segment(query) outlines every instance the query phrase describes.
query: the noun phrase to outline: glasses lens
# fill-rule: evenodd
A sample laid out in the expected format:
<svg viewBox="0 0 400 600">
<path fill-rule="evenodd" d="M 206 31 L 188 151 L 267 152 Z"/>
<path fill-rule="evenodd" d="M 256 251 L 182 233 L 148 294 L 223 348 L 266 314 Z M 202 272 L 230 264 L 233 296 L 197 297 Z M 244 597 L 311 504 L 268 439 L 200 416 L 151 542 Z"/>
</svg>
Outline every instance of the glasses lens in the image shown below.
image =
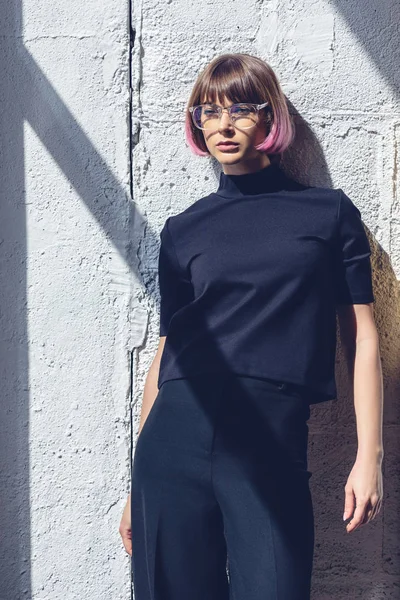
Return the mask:
<svg viewBox="0 0 400 600">
<path fill-rule="evenodd" d="M 193 122 L 197 128 L 204 130 L 212 130 L 218 128 L 220 111 L 218 106 L 210 103 L 196 106 L 192 113 Z M 258 117 L 257 109 L 252 104 L 239 103 L 237 104 L 233 104 L 230 108 L 230 117 L 233 124 L 239 128 L 244 129 L 250 128 L 256 125 Z"/>
<path fill-rule="evenodd" d="M 218 107 L 212 104 L 205 104 L 196 106 L 192 114 L 193 116 L 193 120 L 196 126 L 201 129 L 213 129 L 218 126 L 219 114 Z"/>
<path fill-rule="evenodd" d="M 232 105 L 230 110 L 231 114 L 231 119 L 234 124 L 239 128 L 246 129 L 254 126 L 257 122 L 258 116 L 256 108 L 250 104 L 242 104 L 238 104 Z"/>
</svg>

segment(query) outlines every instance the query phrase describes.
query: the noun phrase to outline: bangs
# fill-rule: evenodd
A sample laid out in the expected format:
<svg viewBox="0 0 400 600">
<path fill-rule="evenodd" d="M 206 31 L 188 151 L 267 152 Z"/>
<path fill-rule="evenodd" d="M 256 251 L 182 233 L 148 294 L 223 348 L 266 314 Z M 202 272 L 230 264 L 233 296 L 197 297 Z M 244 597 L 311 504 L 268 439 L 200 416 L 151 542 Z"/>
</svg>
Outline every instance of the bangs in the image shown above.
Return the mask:
<svg viewBox="0 0 400 600">
<path fill-rule="evenodd" d="M 218 99 L 227 98 L 233 103 L 242 102 L 261 103 L 265 101 L 266 97 L 255 83 L 254 74 L 245 69 L 242 63 L 233 57 L 220 62 L 205 76 L 198 89 L 198 103 L 209 102 L 216 103 Z"/>
</svg>

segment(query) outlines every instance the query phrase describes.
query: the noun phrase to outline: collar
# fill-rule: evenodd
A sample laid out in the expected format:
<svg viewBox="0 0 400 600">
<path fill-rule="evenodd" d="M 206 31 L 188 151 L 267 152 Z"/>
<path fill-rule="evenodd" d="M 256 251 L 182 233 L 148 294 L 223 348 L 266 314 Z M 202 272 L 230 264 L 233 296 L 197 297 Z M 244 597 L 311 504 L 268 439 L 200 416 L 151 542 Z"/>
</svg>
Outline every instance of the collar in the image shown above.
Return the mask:
<svg viewBox="0 0 400 600">
<path fill-rule="evenodd" d="M 285 174 L 277 163 L 270 163 L 269 165 L 255 172 L 238 175 L 225 174 L 223 171 L 220 173 L 219 186 L 216 192 L 218 195 L 230 198 L 273 192 L 282 189 L 285 179 Z"/>
</svg>

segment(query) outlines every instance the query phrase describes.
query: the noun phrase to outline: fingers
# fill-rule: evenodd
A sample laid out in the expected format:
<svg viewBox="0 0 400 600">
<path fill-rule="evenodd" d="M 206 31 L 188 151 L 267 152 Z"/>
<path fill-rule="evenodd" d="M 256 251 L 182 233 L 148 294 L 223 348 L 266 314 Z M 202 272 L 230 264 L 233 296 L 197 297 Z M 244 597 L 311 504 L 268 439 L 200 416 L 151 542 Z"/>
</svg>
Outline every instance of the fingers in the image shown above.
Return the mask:
<svg viewBox="0 0 400 600">
<path fill-rule="evenodd" d="M 130 496 L 129 494 L 122 516 L 120 523 L 119 530 L 125 550 L 132 557 L 132 534 L 131 529 L 130 500 Z"/>
<path fill-rule="evenodd" d="M 364 516 L 360 524 L 360 525 L 364 525 L 371 521 L 374 515 L 375 510 L 374 507 L 371 506 L 371 503 L 367 503 L 364 514 Z"/>
<path fill-rule="evenodd" d="M 130 530 L 122 529 L 122 531 L 120 526 L 119 534 L 120 533 L 124 547 L 127 553 L 131 556 L 132 556 L 132 545 L 131 532 Z"/>
<path fill-rule="evenodd" d="M 358 500 L 354 515 L 350 522 L 346 526 L 347 534 L 355 530 L 361 526 L 366 524 L 371 521 L 376 517 L 380 510 L 382 505 L 382 498 L 373 497 L 375 498 L 372 500 Z"/>
<path fill-rule="evenodd" d="M 372 505 L 370 510 L 371 514 L 370 519 L 369 517 L 368 522 L 373 520 L 379 513 L 381 509 L 382 503 L 382 498 L 380 497 L 374 497 L 372 500 L 371 505 Z"/>
<path fill-rule="evenodd" d="M 351 488 L 346 486 L 344 489 L 345 491 L 345 503 L 343 519 L 344 520 L 348 519 L 353 513 L 355 505 L 355 499 L 353 491 Z"/>
<path fill-rule="evenodd" d="M 346 526 L 346 529 L 348 533 L 355 530 L 361 525 L 364 520 L 366 516 L 366 510 L 367 502 L 365 501 L 357 500 L 358 503 L 355 509 L 353 518 L 351 520 Z"/>
</svg>

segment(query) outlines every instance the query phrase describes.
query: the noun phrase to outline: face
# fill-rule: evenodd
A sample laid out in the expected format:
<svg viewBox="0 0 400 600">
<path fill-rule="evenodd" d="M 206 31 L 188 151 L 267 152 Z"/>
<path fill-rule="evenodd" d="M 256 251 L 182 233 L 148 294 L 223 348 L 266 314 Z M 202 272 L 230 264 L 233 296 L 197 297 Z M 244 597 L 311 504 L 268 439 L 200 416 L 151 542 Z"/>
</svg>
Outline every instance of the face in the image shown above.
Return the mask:
<svg viewBox="0 0 400 600">
<path fill-rule="evenodd" d="M 228 111 L 223 111 L 220 121 L 216 120 L 215 128 L 211 130 L 202 130 L 204 137 L 205 143 L 210 154 L 217 159 L 220 163 L 224 172 L 230 174 L 240 174 L 253 171 L 268 165 L 270 162 L 266 154 L 255 149 L 255 146 L 261 143 L 267 135 L 269 125 L 262 120 L 262 112 L 259 113 L 258 122 L 254 127 L 247 129 L 240 129 L 240 126 L 234 126 L 230 121 Z M 216 103 L 227 108 L 233 104 L 229 99 L 225 98 L 222 99 L 218 98 Z M 228 142 L 232 142 L 233 146 L 217 146 L 222 141 Z"/>
</svg>

